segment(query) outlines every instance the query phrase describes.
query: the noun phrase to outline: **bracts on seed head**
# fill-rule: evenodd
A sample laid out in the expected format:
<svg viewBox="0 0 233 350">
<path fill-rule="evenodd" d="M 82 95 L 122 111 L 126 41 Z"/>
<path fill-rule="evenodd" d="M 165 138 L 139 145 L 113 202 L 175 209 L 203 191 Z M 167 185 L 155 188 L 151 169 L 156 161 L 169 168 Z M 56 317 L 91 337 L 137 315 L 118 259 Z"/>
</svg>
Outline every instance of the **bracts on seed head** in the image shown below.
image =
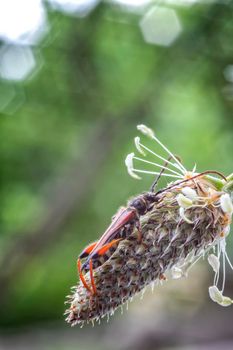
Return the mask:
<svg viewBox="0 0 233 350">
<path fill-rule="evenodd" d="M 66 321 L 72 325 L 97 321 L 106 316 L 112 315 L 116 309 L 124 304 L 148 285 L 154 282 L 158 283 L 171 277 L 176 278 L 186 276 L 189 268 L 204 254 L 209 254 L 209 260 L 216 274 L 214 286 L 210 287 L 210 295 L 214 301 L 221 303 L 232 303 L 231 299 L 223 296 L 217 286 L 218 282 L 219 268 L 210 253 L 216 245 L 218 251 L 215 257 L 219 260 L 221 253 L 226 254 L 224 247 L 225 238 L 229 232 L 232 212 L 232 203 L 228 194 L 218 188 L 211 179 L 204 175 L 183 182 L 179 181 L 169 184 L 166 189 L 160 192 L 149 211 L 140 216 L 141 240 L 138 239 L 138 231 L 136 227 L 126 238 L 121 240 L 113 253 L 106 262 L 94 269 L 93 274 L 97 293 L 91 294 L 81 282 L 73 288 L 72 294 L 68 298 L 68 305 Z M 87 283 L 91 284 L 90 272 L 86 272 L 85 278 Z"/>
<path fill-rule="evenodd" d="M 177 278 L 187 275 L 188 270 L 203 256 L 208 255 L 208 261 L 215 273 L 214 283 L 209 289 L 210 298 L 215 302 L 223 306 L 233 305 L 233 300 L 223 295 L 225 282 L 225 261 L 233 271 L 232 265 L 226 251 L 226 237 L 230 231 L 231 218 L 233 211 L 232 197 L 233 189 L 233 173 L 226 178 L 217 171 L 207 171 L 200 174 L 196 172 L 196 167 L 191 171 L 187 171 L 178 157 L 169 151 L 156 136 L 153 131 L 144 125 L 138 125 L 138 130 L 155 142 L 168 154 L 168 159 L 153 151 L 142 143 L 139 137 L 135 137 L 135 145 L 138 152 L 145 157 L 149 155 L 155 157 L 159 161 L 166 162 L 162 164 L 138 157 L 131 153 L 126 157 L 125 162 L 129 175 L 140 180 L 138 173 L 150 174 L 158 176 L 151 188 L 151 192 L 146 192 L 129 201 L 126 208 L 120 209 L 113 221 L 98 242 L 87 247 L 80 256 L 78 266 L 80 278 L 80 283 L 72 289 L 72 294 L 68 298 L 68 305 L 66 321 L 72 325 L 78 324 L 82 326 L 86 323 L 100 320 L 102 317 L 112 315 L 117 308 L 130 300 L 147 286 L 152 283 L 160 283 L 170 277 Z M 154 192 L 155 186 L 160 176 L 176 179 L 164 189 Z M 137 169 L 135 163 L 150 166 L 152 170 Z M 223 275 L 220 290 L 220 262 L 222 258 L 223 264 Z M 85 262 L 81 265 L 81 259 L 87 257 Z M 100 249 L 104 250 L 105 254 L 100 255 Z M 221 179 L 209 175 L 218 175 Z"/>
</svg>

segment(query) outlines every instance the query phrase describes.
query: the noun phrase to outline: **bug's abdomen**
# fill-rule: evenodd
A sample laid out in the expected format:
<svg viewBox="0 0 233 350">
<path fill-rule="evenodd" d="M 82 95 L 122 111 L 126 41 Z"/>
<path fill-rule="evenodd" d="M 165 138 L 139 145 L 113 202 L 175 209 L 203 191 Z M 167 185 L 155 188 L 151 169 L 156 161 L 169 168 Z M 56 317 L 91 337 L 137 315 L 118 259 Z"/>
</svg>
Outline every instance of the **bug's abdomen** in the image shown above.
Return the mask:
<svg viewBox="0 0 233 350">
<path fill-rule="evenodd" d="M 104 254 L 98 254 L 98 250 L 93 256 L 91 256 L 93 266 L 93 270 L 99 267 L 105 263 L 112 256 L 116 250 L 118 246 L 119 242 L 117 242 L 111 246 Z M 126 224 L 116 232 L 114 236 L 114 240 L 122 239 L 123 240 L 130 236 L 132 233 L 134 229 L 135 224 L 134 220 Z M 89 265 L 90 258 L 87 258 L 82 267 L 83 272 L 88 272 L 90 268 Z"/>
</svg>

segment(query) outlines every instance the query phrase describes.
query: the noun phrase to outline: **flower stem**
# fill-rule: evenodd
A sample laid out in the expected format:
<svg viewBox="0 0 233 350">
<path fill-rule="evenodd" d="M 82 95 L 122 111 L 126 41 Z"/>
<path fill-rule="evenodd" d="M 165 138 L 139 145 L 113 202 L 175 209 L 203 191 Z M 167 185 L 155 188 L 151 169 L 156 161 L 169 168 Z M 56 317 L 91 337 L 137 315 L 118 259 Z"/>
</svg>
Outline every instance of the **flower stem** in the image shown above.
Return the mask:
<svg viewBox="0 0 233 350">
<path fill-rule="evenodd" d="M 216 189 L 221 191 L 226 183 L 223 179 L 220 179 L 210 175 L 206 175 L 205 178 L 216 187 Z"/>
</svg>

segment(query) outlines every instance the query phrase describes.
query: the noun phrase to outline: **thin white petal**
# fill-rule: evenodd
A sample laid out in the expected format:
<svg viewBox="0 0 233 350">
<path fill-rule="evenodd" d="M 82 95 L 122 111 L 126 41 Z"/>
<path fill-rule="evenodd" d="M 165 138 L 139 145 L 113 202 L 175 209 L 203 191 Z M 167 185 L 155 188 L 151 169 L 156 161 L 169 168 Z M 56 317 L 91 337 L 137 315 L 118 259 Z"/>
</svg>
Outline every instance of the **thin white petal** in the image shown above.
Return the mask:
<svg viewBox="0 0 233 350">
<path fill-rule="evenodd" d="M 214 272 L 217 273 L 218 273 L 220 267 L 220 263 L 218 257 L 216 255 L 212 254 L 211 253 L 208 257 L 208 261 L 210 265 L 213 269 Z"/>
<path fill-rule="evenodd" d="M 177 201 L 180 207 L 184 208 L 188 208 L 192 206 L 193 203 L 192 200 L 191 200 L 182 194 L 181 193 L 177 195 L 176 198 Z"/>
<path fill-rule="evenodd" d="M 191 200 L 196 200 L 198 196 L 195 190 L 189 187 L 184 187 L 182 190 L 182 192 L 185 196 Z"/>
<path fill-rule="evenodd" d="M 192 171 L 194 174 L 196 171 L 197 166 L 195 162 L 195 164 Z"/>
<path fill-rule="evenodd" d="M 229 194 L 227 193 L 223 194 L 220 198 L 220 203 L 222 210 L 226 213 L 230 215 L 232 215 L 233 211 L 233 206 L 231 198 Z"/>
</svg>

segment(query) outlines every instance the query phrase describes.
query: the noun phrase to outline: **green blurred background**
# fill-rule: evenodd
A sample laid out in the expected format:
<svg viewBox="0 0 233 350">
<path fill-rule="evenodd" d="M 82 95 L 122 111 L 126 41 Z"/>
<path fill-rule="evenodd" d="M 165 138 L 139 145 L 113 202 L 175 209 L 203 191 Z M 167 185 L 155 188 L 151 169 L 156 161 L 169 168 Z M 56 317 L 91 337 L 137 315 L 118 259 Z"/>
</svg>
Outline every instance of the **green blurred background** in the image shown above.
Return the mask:
<svg viewBox="0 0 233 350">
<path fill-rule="evenodd" d="M 154 349 L 233 349 L 232 308 L 222 308 L 208 300 L 208 287 L 212 282 L 212 273 L 205 262 L 201 262 L 185 280 L 170 281 L 152 293 L 149 288 L 143 299 L 137 298 L 122 315 L 118 312 L 107 324 L 105 319 L 99 327 L 71 328 L 64 322 L 65 297 L 77 282 L 76 258 L 85 245 L 99 237 L 120 205 L 124 205 L 129 197 L 149 188 L 153 178 L 149 176 L 138 182 L 128 176 L 124 164 L 125 155 L 134 150 L 133 141 L 138 123 L 143 123 L 153 128 L 161 140 L 172 150 L 181 156 L 186 167 L 191 168 L 196 162 L 199 170 L 215 169 L 227 175 L 233 171 L 232 157 L 233 137 L 233 1 L 210 1 L 179 0 L 175 1 L 119 0 L 102 2 L 95 0 L 52 0 L 44 2 L 37 0 L 0 2 L 0 165 L 1 188 L 0 203 L 0 349 Z M 232 273 L 228 271 L 226 294 L 233 294 Z M 233 257 L 231 235 L 228 240 L 229 254 Z"/>
</svg>

